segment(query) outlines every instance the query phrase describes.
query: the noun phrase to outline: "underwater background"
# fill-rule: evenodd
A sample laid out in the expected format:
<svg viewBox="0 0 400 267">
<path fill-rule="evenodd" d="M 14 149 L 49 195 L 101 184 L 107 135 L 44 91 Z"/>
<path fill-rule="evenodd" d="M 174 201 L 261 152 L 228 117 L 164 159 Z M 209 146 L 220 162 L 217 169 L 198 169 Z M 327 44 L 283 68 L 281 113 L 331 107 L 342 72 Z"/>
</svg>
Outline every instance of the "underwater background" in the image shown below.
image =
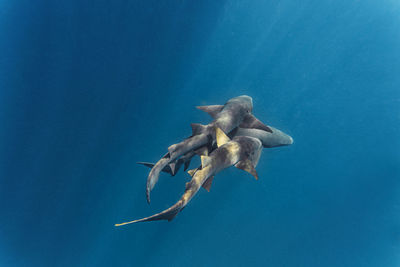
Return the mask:
<svg viewBox="0 0 400 267">
<path fill-rule="evenodd" d="M 394 0 L 280 1 L 183 1 L 103 1 L 0 1 L 0 266 L 400 266 L 400 3 Z M 253 96 L 254 113 L 260 120 L 289 134 L 294 138 L 294 145 L 264 150 L 257 168 L 260 178 L 257 182 L 250 174 L 232 167 L 218 174 L 209 193 L 202 189 L 173 221 L 141 223 L 117 228 L 113 224 L 148 216 L 167 208 L 179 199 L 190 176 L 182 171 L 174 177 L 163 174 L 153 191 L 151 206 L 146 203 L 145 186 L 149 169 L 136 164 L 137 160 L 155 162 L 167 152 L 167 147 L 191 135 L 190 122 L 207 123 L 212 119 L 205 113 L 194 108 L 198 105 L 223 104 L 230 98 L 244 94 Z"/>
</svg>

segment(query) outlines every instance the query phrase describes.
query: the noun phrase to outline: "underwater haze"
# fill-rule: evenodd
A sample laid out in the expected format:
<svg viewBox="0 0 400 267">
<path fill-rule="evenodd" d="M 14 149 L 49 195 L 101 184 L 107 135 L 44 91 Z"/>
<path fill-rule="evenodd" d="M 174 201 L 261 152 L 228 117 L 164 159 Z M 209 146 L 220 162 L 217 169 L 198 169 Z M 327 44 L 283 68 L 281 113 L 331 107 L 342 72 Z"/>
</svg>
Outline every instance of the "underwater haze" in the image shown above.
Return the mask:
<svg viewBox="0 0 400 267">
<path fill-rule="evenodd" d="M 0 6 L 0 266 L 324 266 L 400 267 L 400 2 L 393 0 L 216 1 L 164 0 L 128 1 L 51 1 L 3 0 Z M 258 182 L 249 174 L 231 166 L 215 177 L 210 193 L 202 189 L 173 221 L 148 222 L 117 227 L 113 224 L 152 215 L 172 205 L 179 199 L 190 176 L 181 170 L 174 178 L 164 173 L 153 191 L 151 206 L 146 203 L 145 190 L 149 169 L 135 163 L 139 161 L 155 162 L 166 153 L 168 147 L 191 134 L 190 123 L 210 123 L 211 117 L 194 107 L 200 105 L 224 104 L 229 98 L 245 94 L 253 98 L 253 113 L 262 121 L 291 135 L 295 143 L 290 146 L 264 149 L 257 167 Z"/>
</svg>

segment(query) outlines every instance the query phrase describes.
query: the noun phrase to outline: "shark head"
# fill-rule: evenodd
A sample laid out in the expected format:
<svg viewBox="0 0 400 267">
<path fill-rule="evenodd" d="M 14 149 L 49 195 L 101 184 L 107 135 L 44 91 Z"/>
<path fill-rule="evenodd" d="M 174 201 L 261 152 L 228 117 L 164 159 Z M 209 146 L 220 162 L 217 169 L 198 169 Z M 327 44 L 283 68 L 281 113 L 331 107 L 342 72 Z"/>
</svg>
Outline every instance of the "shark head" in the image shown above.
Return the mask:
<svg viewBox="0 0 400 267">
<path fill-rule="evenodd" d="M 227 101 L 226 105 L 236 104 L 234 105 L 240 104 L 244 110 L 245 110 L 249 113 L 251 113 L 253 109 L 253 102 L 251 97 L 246 95 L 240 95 L 242 96 L 235 97 Z"/>
<path fill-rule="evenodd" d="M 293 144 L 293 138 L 289 135 L 275 128 L 271 127 L 270 128 L 272 129 L 272 133 L 267 133 L 271 135 L 263 135 L 265 136 L 263 146 L 266 147 L 270 147 L 287 146 Z"/>
<path fill-rule="evenodd" d="M 240 128 L 240 127 L 237 129 L 236 136 L 248 136 L 258 138 L 262 143 L 263 147 L 267 148 L 283 146 L 287 146 L 293 144 L 293 138 L 287 134 L 273 127 L 269 126 L 268 126 L 272 131 L 272 133 L 270 132 L 258 129 L 244 128 Z"/>
</svg>

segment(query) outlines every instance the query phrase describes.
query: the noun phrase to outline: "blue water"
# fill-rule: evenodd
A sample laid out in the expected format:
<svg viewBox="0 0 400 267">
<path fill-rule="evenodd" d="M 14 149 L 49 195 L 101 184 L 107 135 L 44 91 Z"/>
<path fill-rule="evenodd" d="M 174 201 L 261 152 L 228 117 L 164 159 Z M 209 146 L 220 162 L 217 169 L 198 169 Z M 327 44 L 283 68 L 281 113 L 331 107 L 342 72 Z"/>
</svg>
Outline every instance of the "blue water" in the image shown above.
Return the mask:
<svg viewBox="0 0 400 267">
<path fill-rule="evenodd" d="M 364 266 L 400 266 L 400 4 L 396 0 L 334 1 L 307 0 L 303 1 L 183 1 L 0 1 L 0 266 Z M 202 190 L 172 222 L 151 222 L 115 228 L 113 224 L 150 215 L 172 205 L 181 195 L 189 175 L 182 172 L 172 178 L 163 174 L 153 192 L 151 206 L 145 202 L 145 187 L 148 170 L 136 161 L 156 161 L 165 153 L 168 146 L 190 135 L 190 122 L 209 123 L 210 117 L 193 107 L 197 105 L 222 104 L 230 98 L 242 94 L 252 95 L 255 115 L 263 121 L 293 136 L 295 143 L 291 146 L 264 150 L 257 169 L 259 181 L 234 167 L 217 174 L 210 193 Z"/>
</svg>

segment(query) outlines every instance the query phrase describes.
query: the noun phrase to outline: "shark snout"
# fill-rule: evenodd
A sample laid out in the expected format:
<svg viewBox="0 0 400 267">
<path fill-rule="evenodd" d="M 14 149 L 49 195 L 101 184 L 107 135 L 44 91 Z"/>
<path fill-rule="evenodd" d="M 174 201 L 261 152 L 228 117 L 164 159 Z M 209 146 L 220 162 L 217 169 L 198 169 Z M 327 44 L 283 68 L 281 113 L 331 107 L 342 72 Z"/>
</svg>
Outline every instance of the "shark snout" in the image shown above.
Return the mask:
<svg viewBox="0 0 400 267">
<path fill-rule="evenodd" d="M 242 95 L 238 97 L 237 98 L 246 103 L 250 106 L 253 107 L 253 104 L 252 97 L 246 95 Z"/>
<path fill-rule="evenodd" d="M 287 136 L 285 140 L 287 142 L 283 145 L 289 145 L 293 144 L 294 141 L 292 137 L 288 135 L 285 136 Z"/>
<path fill-rule="evenodd" d="M 273 136 L 275 140 L 275 142 L 274 146 L 285 146 L 292 145 L 294 141 L 292 137 L 289 135 L 277 129 L 273 129 L 274 133 Z"/>
<path fill-rule="evenodd" d="M 242 96 L 238 96 L 237 98 L 243 101 L 245 101 L 249 103 L 253 104 L 252 99 L 252 97 L 245 95 L 240 95 Z"/>
</svg>

